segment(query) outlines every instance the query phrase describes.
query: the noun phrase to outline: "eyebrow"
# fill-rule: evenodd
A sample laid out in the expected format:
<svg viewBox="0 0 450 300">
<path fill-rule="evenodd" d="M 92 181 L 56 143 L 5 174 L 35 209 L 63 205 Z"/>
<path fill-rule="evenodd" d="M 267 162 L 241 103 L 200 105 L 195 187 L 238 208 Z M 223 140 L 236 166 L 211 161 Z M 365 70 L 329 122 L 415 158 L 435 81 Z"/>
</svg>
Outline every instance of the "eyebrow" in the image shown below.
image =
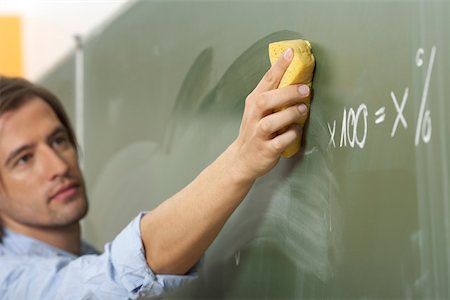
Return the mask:
<svg viewBox="0 0 450 300">
<path fill-rule="evenodd" d="M 14 158 L 24 151 L 32 149 L 34 145 L 30 144 L 26 144 L 21 146 L 10 153 L 7 158 L 4 165 L 8 166 Z M 50 134 L 47 139 L 49 141 L 55 137 L 57 135 L 61 133 L 67 133 L 67 131 L 64 127 L 60 126 L 59 126 L 53 130 Z"/>
<path fill-rule="evenodd" d="M 50 135 L 48 136 L 47 140 L 49 141 L 59 134 L 61 133 L 68 134 L 67 130 L 62 126 L 58 126 L 58 127 L 54 129 Z"/>
<path fill-rule="evenodd" d="M 34 147 L 32 146 L 34 145 L 23 145 L 10 153 L 7 158 L 4 165 L 7 166 L 8 166 L 13 159 L 21 153 Z"/>
</svg>

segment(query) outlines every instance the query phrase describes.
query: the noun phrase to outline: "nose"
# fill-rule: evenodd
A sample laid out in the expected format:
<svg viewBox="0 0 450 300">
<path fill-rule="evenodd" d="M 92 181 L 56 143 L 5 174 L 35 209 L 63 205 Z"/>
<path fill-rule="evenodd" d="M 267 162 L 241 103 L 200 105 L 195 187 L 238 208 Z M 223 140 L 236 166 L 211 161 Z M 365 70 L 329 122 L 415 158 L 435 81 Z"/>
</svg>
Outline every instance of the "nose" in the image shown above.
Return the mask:
<svg viewBox="0 0 450 300">
<path fill-rule="evenodd" d="M 69 165 L 63 156 L 50 147 L 44 145 L 43 154 L 43 171 L 44 169 L 49 180 L 53 180 L 59 177 L 66 176 L 69 170 Z"/>
</svg>

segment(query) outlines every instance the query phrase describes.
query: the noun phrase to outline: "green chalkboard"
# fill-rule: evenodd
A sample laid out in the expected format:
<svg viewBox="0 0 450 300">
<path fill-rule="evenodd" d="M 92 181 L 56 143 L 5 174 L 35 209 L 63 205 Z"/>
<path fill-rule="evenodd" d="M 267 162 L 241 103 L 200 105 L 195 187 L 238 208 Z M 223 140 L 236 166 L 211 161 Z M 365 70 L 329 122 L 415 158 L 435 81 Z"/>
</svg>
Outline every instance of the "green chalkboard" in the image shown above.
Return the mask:
<svg viewBox="0 0 450 300">
<path fill-rule="evenodd" d="M 450 127 L 447 117 L 450 113 L 450 1 L 141 1 L 131 6 L 114 20 L 86 39 L 84 47 L 84 143 L 85 173 L 90 195 L 90 213 L 83 225 L 85 237 L 99 248 L 114 237 L 139 211 L 151 209 L 183 187 L 227 147 L 238 133 L 245 98 L 269 67 L 267 48 L 269 41 L 304 38 L 311 42 L 316 60 L 313 100 L 302 153 L 290 159 L 282 159 L 274 171 L 259 179 L 206 254 L 198 281 L 172 294 L 168 298 L 337 298 L 450 298 L 450 280 Z M 75 74 L 74 58 L 72 54 L 42 80 L 68 100 L 73 117 L 73 86 L 62 80 L 63 74 Z"/>
</svg>

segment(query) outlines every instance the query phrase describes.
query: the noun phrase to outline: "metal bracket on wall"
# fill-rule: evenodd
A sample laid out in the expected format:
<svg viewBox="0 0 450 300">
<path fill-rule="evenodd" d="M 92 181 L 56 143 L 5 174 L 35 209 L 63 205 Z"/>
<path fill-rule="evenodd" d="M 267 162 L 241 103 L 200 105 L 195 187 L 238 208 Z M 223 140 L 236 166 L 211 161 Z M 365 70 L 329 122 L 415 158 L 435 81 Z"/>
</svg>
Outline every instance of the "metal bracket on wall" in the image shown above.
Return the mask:
<svg viewBox="0 0 450 300">
<path fill-rule="evenodd" d="M 75 132 L 77 137 L 78 143 L 80 150 L 84 150 L 84 54 L 83 41 L 81 35 L 75 35 L 74 38 L 76 46 L 75 59 Z M 79 155 L 79 164 L 81 169 L 84 170 L 84 157 L 81 155 Z"/>
</svg>

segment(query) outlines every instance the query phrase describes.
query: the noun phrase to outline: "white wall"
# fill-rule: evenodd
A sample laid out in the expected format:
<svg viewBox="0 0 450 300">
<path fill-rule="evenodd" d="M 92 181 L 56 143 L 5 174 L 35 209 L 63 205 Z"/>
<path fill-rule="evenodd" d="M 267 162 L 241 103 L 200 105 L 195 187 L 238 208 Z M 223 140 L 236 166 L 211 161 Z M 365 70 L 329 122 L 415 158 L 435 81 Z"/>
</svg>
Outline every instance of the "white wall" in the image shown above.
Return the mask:
<svg viewBox="0 0 450 300">
<path fill-rule="evenodd" d="M 0 15 L 12 14 L 21 16 L 22 20 L 24 76 L 31 80 L 36 80 L 67 54 L 75 46 L 74 35 L 86 36 L 93 30 L 104 23 L 108 21 L 123 10 L 133 1 L 131 0 L 51 0 L 0 0 Z"/>
</svg>

